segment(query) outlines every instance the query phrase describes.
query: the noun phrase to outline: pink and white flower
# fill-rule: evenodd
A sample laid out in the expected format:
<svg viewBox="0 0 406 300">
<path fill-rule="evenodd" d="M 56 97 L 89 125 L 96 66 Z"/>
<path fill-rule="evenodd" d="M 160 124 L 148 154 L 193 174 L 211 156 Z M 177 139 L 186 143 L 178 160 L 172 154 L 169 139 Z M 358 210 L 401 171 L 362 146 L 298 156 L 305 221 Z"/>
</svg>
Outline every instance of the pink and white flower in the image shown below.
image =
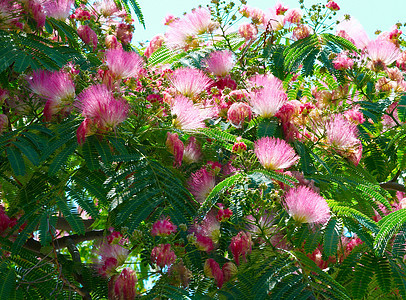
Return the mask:
<svg viewBox="0 0 406 300">
<path fill-rule="evenodd" d="M 135 77 L 139 75 L 143 70 L 143 66 L 144 62 L 141 56 L 134 52 L 128 52 L 121 48 L 116 48 L 114 49 L 110 49 L 106 51 L 106 63 L 109 68 L 109 70 L 114 76 L 114 78 L 119 79 L 124 78 Z"/>
<path fill-rule="evenodd" d="M 209 258 L 211 259 L 207 259 L 204 265 L 204 272 L 206 276 L 210 278 L 214 278 L 219 289 L 220 288 L 221 288 L 224 282 L 224 278 L 222 269 L 220 268 L 218 263 L 213 259 Z"/>
<path fill-rule="evenodd" d="M 222 77 L 227 75 L 231 71 L 235 64 L 235 60 L 233 54 L 230 50 L 221 50 L 210 53 L 209 57 L 204 60 L 203 63 L 206 67 L 209 72 L 216 76 L 220 76 Z"/>
<path fill-rule="evenodd" d="M 94 52 L 97 47 L 98 41 L 98 39 L 97 35 L 93 29 L 92 29 L 87 25 L 79 25 L 78 29 L 77 31 L 79 36 L 85 44 L 90 45 L 93 47 L 93 50 Z"/>
<path fill-rule="evenodd" d="M 246 263 L 246 255 L 250 253 L 251 253 L 253 243 L 251 237 L 250 233 L 242 231 L 240 231 L 237 235 L 232 238 L 231 241 L 229 248 L 233 255 L 235 261 L 238 266 L 240 263 L 240 257 L 241 255 Z"/>
<path fill-rule="evenodd" d="M 210 78 L 206 76 L 203 72 L 197 69 L 185 68 L 179 68 L 173 72 L 169 79 L 173 87 L 181 94 L 187 97 L 191 97 L 192 98 L 196 96 L 207 89 L 213 84 Z"/>
<path fill-rule="evenodd" d="M 168 236 L 176 232 L 177 226 L 172 223 L 169 219 L 169 217 L 168 217 L 161 220 L 156 221 L 152 226 L 151 233 L 152 236 Z"/>
<path fill-rule="evenodd" d="M 166 266 L 170 266 L 174 263 L 175 263 L 177 257 L 174 252 L 175 251 L 171 250 L 171 245 L 169 244 L 161 244 L 155 247 L 154 247 L 151 253 L 151 262 L 155 264 L 162 269 Z"/>
<path fill-rule="evenodd" d="M 264 168 L 268 170 L 276 170 L 288 168 L 296 163 L 299 159 L 294 150 L 290 145 L 283 140 L 278 138 L 268 137 L 263 137 L 255 142 L 255 146 L 254 151 L 259 161 Z"/>
<path fill-rule="evenodd" d="M 203 203 L 212 190 L 215 186 L 215 178 L 212 173 L 208 172 L 206 168 L 202 168 L 194 173 L 192 173 L 190 178 L 188 181 L 188 187 L 189 191 L 193 194 L 195 198 L 199 203 Z"/>
<path fill-rule="evenodd" d="M 138 280 L 135 271 L 129 268 L 124 268 L 119 275 L 112 278 L 109 283 L 109 299 L 131 300 L 135 299 L 137 295 L 136 288 L 136 284 Z"/>
</svg>

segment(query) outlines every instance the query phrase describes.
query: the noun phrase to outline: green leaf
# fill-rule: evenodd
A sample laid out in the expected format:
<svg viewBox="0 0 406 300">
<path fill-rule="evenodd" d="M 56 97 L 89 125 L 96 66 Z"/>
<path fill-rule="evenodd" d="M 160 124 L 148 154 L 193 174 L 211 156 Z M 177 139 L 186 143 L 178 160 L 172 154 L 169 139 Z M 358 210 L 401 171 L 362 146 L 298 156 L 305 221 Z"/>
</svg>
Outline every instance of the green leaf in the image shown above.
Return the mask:
<svg viewBox="0 0 406 300">
<path fill-rule="evenodd" d="M 333 218 L 332 217 L 326 227 L 324 237 L 323 250 L 326 256 L 332 256 L 336 255 L 337 251 L 337 247 L 340 240 L 343 229 L 343 223 L 338 220 Z"/>
<path fill-rule="evenodd" d="M 13 268 L 8 267 L 6 262 L 3 262 L 0 266 L 0 278 L 2 279 L 0 283 L 0 299 L 5 299 L 10 300 L 17 299 L 15 298 L 16 284 L 16 277 L 15 272 Z"/>
<path fill-rule="evenodd" d="M 374 249 L 377 256 L 382 256 L 388 244 L 388 242 L 392 237 L 400 228 L 404 224 L 406 223 L 406 209 L 401 209 L 391 213 L 383 218 L 378 222 L 379 230 L 375 238 L 374 243 Z"/>
<path fill-rule="evenodd" d="M 390 268 L 389 261 L 387 257 L 380 257 L 382 258 L 378 258 L 375 267 L 375 274 L 381 290 L 385 293 L 389 293 L 391 289 L 391 280 L 392 276 Z"/>
<path fill-rule="evenodd" d="M 368 253 L 366 253 L 361 257 L 360 261 L 356 264 L 355 269 L 354 278 L 352 282 L 352 290 L 354 299 L 359 299 L 363 298 L 365 294 L 368 289 L 368 286 L 372 279 L 376 265 L 376 261 L 374 256 Z"/>
<path fill-rule="evenodd" d="M 55 175 L 63 166 L 67 161 L 70 155 L 72 155 L 74 151 L 75 151 L 77 147 L 77 143 L 75 142 L 74 142 L 69 145 L 68 145 L 59 153 L 56 156 L 53 160 L 49 167 L 48 173 L 50 177 L 51 176 Z"/>
<path fill-rule="evenodd" d="M 90 171 L 91 170 L 96 170 L 100 168 L 99 160 L 99 156 L 96 154 L 98 154 L 94 145 L 87 139 L 84 144 L 82 148 L 83 157 L 84 157 L 86 164 Z"/>
<path fill-rule="evenodd" d="M 293 187 L 295 182 L 296 184 L 298 181 L 296 178 L 277 172 L 270 170 L 255 169 L 248 173 L 250 174 L 259 173 L 263 174 L 267 177 L 274 180 L 279 181 L 291 187 Z"/>
<path fill-rule="evenodd" d="M 15 147 L 10 147 L 6 148 L 7 157 L 9 161 L 15 175 L 19 176 L 19 175 L 23 176 L 26 172 L 25 165 L 23 158 L 19 150 Z"/>
<path fill-rule="evenodd" d="M 257 133 L 257 137 L 259 138 L 266 137 L 281 137 L 281 131 L 279 126 L 277 120 L 271 119 L 262 119 L 258 125 Z"/>
<path fill-rule="evenodd" d="M 84 234 L 85 232 L 85 227 L 83 221 L 77 212 L 77 207 L 76 207 L 70 203 L 72 202 L 65 200 L 67 199 L 60 198 L 57 202 L 57 204 L 63 215 L 71 227 L 74 232 L 80 234 Z"/>
</svg>

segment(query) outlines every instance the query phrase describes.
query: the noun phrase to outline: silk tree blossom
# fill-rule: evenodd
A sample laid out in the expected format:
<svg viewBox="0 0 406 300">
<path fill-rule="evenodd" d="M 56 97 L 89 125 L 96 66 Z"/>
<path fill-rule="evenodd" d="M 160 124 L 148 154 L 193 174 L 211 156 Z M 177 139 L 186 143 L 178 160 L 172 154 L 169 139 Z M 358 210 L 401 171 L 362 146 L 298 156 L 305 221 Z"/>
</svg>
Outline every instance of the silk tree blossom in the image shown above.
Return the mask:
<svg viewBox="0 0 406 300">
<path fill-rule="evenodd" d="M 252 40 L 256 38 L 258 33 L 258 29 L 252 24 L 250 23 L 246 23 L 248 24 L 244 24 L 240 25 L 238 32 L 239 32 L 240 36 L 244 38 L 247 41 Z"/>
<path fill-rule="evenodd" d="M 169 217 L 168 217 L 161 220 L 156 221 L 152 226 L 151 233 L 152 236 L 168 236 L 176 232 L 177 226 L 172 223 L 169 219 Z"/>
<path fill-rule="evenodd" d="M 284 21 L 293 24 L 299 25 L 300 22 L 302 18 L 303 14 L 299 9 L 290 9 L 286 12 L 285 16 Z"/>
<path fill-rule="evenodd" d="M 192 130 L 205 127 L 204 121 L 211 118 L 215 115 L 215 111 L 210 107 L 204 107 L 201 105 L 195 105 L 192 101 L 187 98 L 183 96 L 176 96 L 173 104 L 171 108 L 171 114 L 175 117 L 173 121 L 173 126 L 178 129 L 185 130 Z"/>
<path fill-rule="evenodd" d="M 358 20 L 354 19 L 356 18 L 351 17 L 350 19 L 346 19 L 342 21 L 338 24 L 336 28 L 336 32 L 337 36 L 343 37 L 347 39 L 353 43 L 358 49 L 364 49 L 370 41 L 368 36 L 365 30 Z"/>
<path fill-rule="evenodd" d="M 115 271 L 115 269 L 125 263 L 125 261 L 129 253 L 127 249 L 118 244 L 112 244 L 104 242 L 97 248 L 96 253 L 101 256 L 101 260 L 99 266 L 99 273 L 104 276 L 108 275 L 112 275 Z"/>
<path fill-rule="evenodd" d="M 196 96 L 207 89 L 212 85 L 212 80 L 208 77 L 201 71 L 197 69 L 187 68 L 180 68 L 175 70 L 172 74 L 169 79 L 173 87 L 181 94 L 187 97 L 191 97 L 192 98 Z"/>
<path fill-rule="evenodd" d="M 144 53 L 144 55 L 148 58 L 157 50 L 161 47 L 164 41 L 164 37 L 160 35 L 158 35 L 151 39 L 151 40 L 149 44 Z"/>
<path fill-rule="evenodd" d="M 294 150 L 290 145 L 283 140 L 278 138 L 270 137 L 263 137 L 255 142 L 254 151 L 259 161 L 264 168 L 268 170 L 276 170 L 288 168 L 296 163 L 299 159 Z"/>
<path fill-rule="evenodd" d="M 92 29 L 87 25 L 79 25 L 78 29 L 77 31 L 79 36 L 85 44 L 89 45 L 93 47 L 93 51 L 95 51 L 97 47 L 98 42 L 98 38 L 97 35 L 93 29 Z"/>
<path fill-rule="evenodd" d="M 250 121 L 251 119 L 251 107 L 245 103 L 241 102 L 236 102 L 231 105 L 227 112 L 227 118 L 234 127 L 238 128 L 242 128 L 243 123 L 246 121 Z"/>
<path fill-rule="evenodd" d="M 214 75 L 222 77 L 227 75 L 232 69 L 235 65 L 235 61 L 233 53 L 229 50 L 218 50 L 220 51 L 215 51 L 211 53 L 210 53 L 209 57 L 204 60 L 203 63 L 206 67 L 207 70 Z"/>
<path fill-rule="evenodd" d="M 49 0 L 44 2 L 44 9 L 47 16 L 50 17 L 54 18 L 58 20 L 65 20 L 69 17 L 72 7 L 74 3 L 74 0 Z"/>
<path fill-rule="evenodd" d="M 353 67 L 354 61 L 349 56 L 348 58 L 348 53 L 344 52 L 340 53 L 339 53 L 333 61 L 334 68 L 338 70 L 350 69 Z"/>
<path fill-rule="evenodd" d="M 326 131 L 327 143 L 336 151 L 341 155 L 345 157 L 355 164 L 353 165 L 358 165 L 362 155 L 362 145 L 360 141 L 357 136 L 358 131 L 356 125 L 352 123 L 340 115 L 334 115 L 331 120 L 327 122 L 326 127 Z"/>
<path fill-rule="evenodd" d="M 218 288 L 221 288 L 224 282 L 224 277 L 223 272 L 219 265 L 214 259 L 210 258 L 205 261 L 204 268 L 204 272 L 206 276 L 210 278 L 214 278 L 216 282 Z"/>
<path fill-rule="evenodd" d="M 180 140 L 177 133 L 172 133 L 168 132 L 167 135 L 166 145 L 169 150 L 170 153 L 174 155 L 174 166 L 181 166 L 182 160 L 183 160 L 184 146 L 183 142 Z"/>
<path fill-rule="evenodd" d="M 293 39 L 297 41 L 298 40 L 303 39 L 307 37 L 311 34 L 313 34 L 313 28 L 312 30 L 309 26 L 302 24 L 293 29 L 292 38 Z"/>
<path fill-rule="evenodd" d="M 396 60 L 400 55 L 401 53 L 398 47 L 388 40 L 378 39 L 374 41 L 370 41 L 367 45 L 366 49 L 368 54 L 368 56 L 371 60 L 372 65 L 372 69 L 376 69 L 383 68 L 387 66 L 396 61 Z"/>
<path fill-rule="evenodd" d="M 212 190 L 215 186 L 215 178 L 210 171 L 209 173 L 206 168 L 202 168 L 194 173 L 192 173 L 188 182 L 188 187 L 189 191 L 193 194 L 195 198 L 199 203 L 203 203 Z"/>
<path fill-rule="evenodd" d="M 250 253 L 251 253 L 253 243 L 251 237 L 250 233 L 242 231 L 240 231 L 237 235 L 232 238 L 231 241 L 229 248 L 233 255 L 235 261 L 238 266 L 240 263 L 240 257 L 241 255 L 244 260 L 246 263 L 246 255 Z"/>
<path fill-rule="evenodd" d="M 170 266 L 175 263 L 177 257 L 174 252 L 175 251 L 171 250 L 171 245 L 169 244 L 161 244 L 155 247 L 154 247 L 151 253 L 151 262 L 156 265 L 162 269 L 166 266 Z"/>
<path fill-rule="evenodd" d="M 335 2 L 331 0 L 325 5 L 326 7 L 327 8 L 333 11 L 337 11 L 341 9 L 340 8 L 339 5 Z"/>
<path fill-rule="evenodd" d="M 305 223 L 324 224 L 329 220 L 330 216 L 330 210 L 328 205 L 325 199 L 317 193 L 311 189 L 307 187 L 303 186 L 297 186 L 299 187 L 292 188 L 288 190 L 284 197 L 284 204 L 287 211 L 290 216 L 297 222 L 301 223 Z"/>
<path fill-rule="evenodd" d="M 115 79 L 127 78 L 134 77 L 138 76 L 143 70 L 144 61 L 143 61 L 142 57 L 135 52 L 128 52 L 121 48 L 117 48 L 113 49 L 106 50 L 106 63 L 109 68 L 109 70 L 113 75 Z"/>
<path fill-rule="evenodd" d="M 187 163 L 189 164 L 194 163 L 199 161 L 202 156 L 201 148 L 197 142 L 195 137 L 190 137 L 187 144 L 184 149 L 183 154 L 183 160 Z"/>
<path fill-rule="evenodd" d="M 109 299 L 134 300 L 137 295 L 136 288 L 136 284 L 138 280 L 135 271 L 129 268 L 125 268 L 121 271 L 120 275 L 112 277 L 109 283 Z"/>
</svg>

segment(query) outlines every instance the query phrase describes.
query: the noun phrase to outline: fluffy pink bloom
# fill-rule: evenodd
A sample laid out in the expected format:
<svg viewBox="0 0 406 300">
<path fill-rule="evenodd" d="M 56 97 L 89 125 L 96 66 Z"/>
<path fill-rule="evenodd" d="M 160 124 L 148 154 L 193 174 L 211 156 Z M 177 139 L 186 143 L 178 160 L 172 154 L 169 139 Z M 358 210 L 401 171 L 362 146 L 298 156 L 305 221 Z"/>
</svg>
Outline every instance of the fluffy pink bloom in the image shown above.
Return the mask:
<svg viewBox="0 0 406 300">
<path fill-rule="evenodd" d="M 170 81 L 174 88 L 181 94 L 187 97 L 193 97 L 197 95 L 211 86 L 212 82 L 210 78 L 206 76 L 203 72 L 197 69 L 185 68 L 179 68 L 173 72 L 170 78 Z"/>
<path fill-rule="evenodd" d="M 240 256 L 242 256 L 245 262 L 246 260 L 246 254 L 252 253 L 251 252 L 253 243 L 251 237 L 250 233 L 242 231 L 240 231 L 237 235 L 232 238 L 231 241 L 229 248 L 233 255 L 235 261 L 238 266 L 239 264 L 239 260 Z"/>
<path fill-rule="evenodd" d="M 97 250 L 97 254 L 101 256 L 100 266 L 99 269 L 99 273 L 104 276 L 108 275 L 112 275 L 117 267 L 121 266 L 125 261 L 129 253 L 127 249 L 118 244 L 112 244 L 103 242 Z"/>
<path fill-rule="evenodd" d="M 326 201 L 324 198 L 309 188 L 304 186 L 297 186 L 299 187 L 292 188 L 285 194 L 284 199 L 284 204 L 287 211 L 292 218 L 296 221 L 302 223 L 323 223 L 327 222 L 330 217 L 330 210 Z"/>
<path fill-rule="evenodd" d="M 64 20 L 68 18 L 70 14 L 72 7 L 74 3 L 74 0 L 49 0 L 44 2 L 44 9 L 47 16 L 50 17 L 60 20 Z"/>
<path fill-rule="evenodd" d="M 349 58 L 347 54 L 348 53 L 341 53 L 337 55 L 337 56 L 333 61 L 334 68 L 338 70 L 350 69 L 352 68 L 354 63 L 353 59 Z"/>
<path fill-rule="evenodd" d="M 107 35 L 105 38 L 105 46 L 110 49 L 122 48 L 122 46 L 120 42 L 117 39 L 115 35 Z"/>
<path fill-rule="evenodd" d="M 344 113 L 344 117 L 348 120 L 357 125 L 362 124 L 365 120 L 365 119 L 362 112 L 358 109 L 360 109 L 360 107 L 356 107 L 349 110 Z"/>
<path fill-rule="evenodd" d="M 396 63 L 397 67 L 403 71 L 406 71 L 406 51 L 402 52 L 398 58 Z"/>
<path fill-rule="evenodd" d="M 277 14 L 275 9 L 273 8 L 271 9 L 269 9 L 269 10 L 265 17 L 265 21 L 263 25 L 262 26 L 264 30 L 272 30 L 276 31 L 280 30 L 284 27 L 286 20 L 286 13 L 285 15 Z M 293 14 L 290 18 L 292 21 L 294 18 Z"/>
<path fill-rule="evenodd" d="M 193 163 L 199 161 L 202 155 L 200 146 L 199 145 L 197 142 L 195 137 L 190 137 L 186 146 L 184 149 L 183 156 L 183 160 L 187 163 Z"/>
<path fill-rule="evenodd" d="M 126 300 L 134 300 L 137 294 L 136 289 L 136 284 L 138 280 L 135 271 L 129 268 L 124 268 L 118 276 L 111 279 L 109 285 L 109 299 Z"/>
<path fill-rule="evenodd" d="M 171 15 L 167 15 L 164 19 L 163 24 L 168 26 L 172 23 L 178 19 L 175 16 Z"/>
<path fill-rule="evenodd" d="M 235 64 L 235 60 L 233 54 L 230 50 L 219 50 L 214 52 L 210 53 L 209 57 L 204 60 L 203 63 L 206 67 L 209 72 L 216 76 L 225 76 L 231 71 Z"/>
<path fill-rule="evenodd" d="M 254 151 L 259 161 L 264 168 L 268 170 L 276 170 L 288 168 L 297 162 L 299 158 L 292 147 L 282 139 L 270 137 L 263 137 L 255 142 L 255 146 Z"/>
<path fill-rule="evenodd" d="M 213 117 L 215 112 L 210 108 L 205 108 L 200 105 L 194 105 L 192 101 L 187 98 L 183 96 L 177 96 L 171 108 L 171 114 L 176 117 L 173 121 L 173 127 L 183 130 L 191 130 L 205 127 L 205 120 Z"/>
<path fill-rule="evenodd" d="M 246 121 L 250 121 L 251 119 L 251 107 L 245 103 L 241 102 L 236 102 L 231 105 L 227 112 L 227 117 L 231 124 L 237 128 L 242 128 L 242 124 Z"/>
<path fill-rule="evenodd" d="M 204 266 L 204 272 L 206 276 L 210 278 L 214 278 L 216 282 L 218 288 L 221 288 L 224 282 L 224 278 L 222 269 L 220 268 L 218 263 L 213 259 L 209 258 L 211 259 L 207 259 Z"/>
<path fill-rule="evenodd" d="M 168 217 L 161 220 L 156 221 L 153 225 L 151 231 L 151 235 L 154 236 L 168 236 L 171 234 L 176 232 L 177 226 L 174 225 L 169 219 L 169 217 Z"/>
<path fill-rule="evenodd" d="M 78 29 L 77 31 L 79 36 L 85 44 L 90 45 L 93 47 L 93 52 L 97 48 L 98 40 L 97 34 L 87 25 L 79 25 Z"/>
<path fill-rule="evenodd" d="M 275 115 L 287 100 L 287 96 L 283 89 L 281 80 L 273 76 L 261 75 L 257 75 L 250 79 L 250 85 L 254 88 L 250 94 L 250 103 L 255 113 L 265 118 L 271 117 Z"/>
<path fill-rule="evenodd" d="M 215 185 L 215 177 L 204 168 L 203 168 L 193 173 L 192 173 L 190 178 L 188 182 L 189 191 L 193 194 L 195 198 L 199 203 L 203 203 L 206 199 Z"/>
<path fill-rule="evenodd" d="M 110 71 L 114 74 L 115 78 L 123 78 L 134 77 L 140 74 L 143 69 L 144 62 L 141 56 L 134 52 L 128 52 L 120 48 L 110 49 L 106 51 L 106 62 L 108 67 Z"/>
<path fill-rule="evenodd" d="M 251 23 L 247 23 L 247 24 L 241 24 L 238 31 L 241 37 L 248 41 L 249 40 L 255 39 L 258 33 L 258 31 L 256 27 L 252 24 Z"/>
<path fill-rule="evenodd" d="M 244 17 L 251 18 L 252 22 L 255 24 L 263 24 L 265 20 L 265 12 L 258 8 L 252 7 L 245 5 L 244 4 L 240 10 L 240 12 Z"/>
<path fill-rule="evenodd" d="M 37 23 L 37 28 L 43 27 L 45 24 L 46 16 L 43 5 L 42 1 L 38 0 L 28 0 L 28 8 L 32 15 L 32 16 Z"/>
<path fill-rule="evenodd" d="M 297 9 L 289 9 L 285 15 L 285 22 L 288 22 L 294 24 L 299 24 L 302 18 L 302 14 L 303 15 L 301 11 Z"/>
<path fill-rule="evenodd" d="M 165 267 L 165 266 L 169 266 L 173 264 L 176 260 L 177 257 L 171 248 L 171 244 L 161 244 L 155 247 L 154 247 L 151 253 L 151 262 L 155 264 L 161 268 L 161 269 Z"/>
<path fill-rule="evenodd" d="M 115 2 L 113 1 L 115 0 L 103 0 L 103 1 L 95 3 L 96 8 L 103 16 L 107 18 L 107 17 L 111 16 L 119 11 Z"/>
<path fill-rule="evenodd" d="M 144 53 L 144 55 L 148 58 L 157 50 L 161 47 L 164 41 L 164 37 L 160 35 L 158 35 L 151 39 L 151 40 L 149 44 Z"/>
<path fill-rule="evenodd" d="M 345 38 L 354 43 L 354 44 L 357 48 L 361 49 L 365 48 L 368 43 L 369 43 L 369 39 L 367 34 L 360 22 L 354 18 L 351 17 L 350 19 L 346 19 L 340 22 L 336 27 L 337 35 Z"/>
<path fill-rule="evenodd" d="M 311 34 L 313 33 L 313 31 L 309 26 L 302 24 L 293 29 L 292 39 L 297 40 L 303 39 L 307 37 Z"/>
<path fill-rule="evenodd" d="M 384 67 L 394 62 L 401 54 L 399 48 L 391 42 L 387 40 L 378 39 L 374 41 L 370 41 L 367 45 L 366 50 L 367 48 L 368 55 L 372 62 L 374 68 L 380 66 Z"/>
<path fill-rule="evenodd" d="M 172 133 L 168 132 L 167 135 L 166 145 L 171 153 L 173 154 L 175 159 L 174 162 L 174 166 L 181 166 L 182 160 L 183 160 L 184 146 L 183 142 L 180 140 L 177 133 Z"/>
<path fill-rule="evenodd" d="M 351 161 L 357 166 L 362 156 L 362 145 L 360 141 L 357 137 L 357 129 L 356 125 L 347 120 L 341 115 L 336 115 L 327 123 L 326 128 L 327 143 L 341 155 L 347 158 Z"/>
<path fill-rule="evenodd" d="M 276 15 L 284 15 L 287 10 L 288 12 L 288 7 L 283 5 L 282 3 L 278 2 L 274 7 L 274 8 Z"/>
<path fill-rule="evenodd" d="M 340 9 L 339 5 L 335 2 L 331 0 L 326 4 L 326 8 L 327 8 L 333 11 L 337 11 L 340 10 Z"/>
<path fill-rule="evenodd" d="M 93 85 L 82 92 L 78 97 L 78 106 L 82 113 L 82 116 L 85 117 L 86 126 L 88 129 L 94 126 L 99 130 L 113 129 L 120 123 L 126 119 L 129 107 L 127 103 L 124 99 L 116 99 L 105 85 Z M 78 141 L 79 139 L 79 129 L 78 131 Z M 90 130 L 86 130 L 86 132 L 91 132 Z"/>
</svg>

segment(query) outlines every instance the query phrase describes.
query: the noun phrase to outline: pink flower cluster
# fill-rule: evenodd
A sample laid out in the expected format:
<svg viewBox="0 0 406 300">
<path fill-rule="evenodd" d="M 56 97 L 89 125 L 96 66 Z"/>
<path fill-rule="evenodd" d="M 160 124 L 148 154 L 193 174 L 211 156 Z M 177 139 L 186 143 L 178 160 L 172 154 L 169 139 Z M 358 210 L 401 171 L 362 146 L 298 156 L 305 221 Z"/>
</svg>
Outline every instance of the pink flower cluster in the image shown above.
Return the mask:
<svg viewBox="0 0 406 300">
<path fill-rule="evenodd" d="M 177 226 L 174 225 L 169 219 L 169 217 L 156 221 L 153 225 L 151 231 L 151 235 L 154 236 L 168 236 L 176 232 Z"/>
<path fill-rule="evenodd" d="M 237 274 L 238 270 L 234 263 L 230 262 L 226 262 L 221 269 L 219 265 L 214 259 L 211 258 L 206 260 L 204 267 L 204 272 L 206 276 L 210 278 L 214 278 L 218 288 L 220 288 L 223 286 L 224 282 L 227 282 L 233 277 Z"/>
<path fill-rule="evenodd" d="M 161 244 L 155 247 L 154 247 L 151 253 L 151 262 L 156 265 L 162 269 L 166 266 L 170 266 L 175 263 L 177 257 L 174 252 L 175 251 L 171 250 L 171 245 L 169 244 Z"/>
<path fill-rule="evenodd" d="M 232 238 L 231 241 L 229 248 L 233 255 L 235 261 L 238 266 L 240 263 L 240 257 L 241 255 L 244 260 L 246 263 L 246 255 L 250 253 L 251 253 L 253 243 L 251 238 L 251 234 L 247 232 L 241 231 L 238 234 Z"/>
</svg>

